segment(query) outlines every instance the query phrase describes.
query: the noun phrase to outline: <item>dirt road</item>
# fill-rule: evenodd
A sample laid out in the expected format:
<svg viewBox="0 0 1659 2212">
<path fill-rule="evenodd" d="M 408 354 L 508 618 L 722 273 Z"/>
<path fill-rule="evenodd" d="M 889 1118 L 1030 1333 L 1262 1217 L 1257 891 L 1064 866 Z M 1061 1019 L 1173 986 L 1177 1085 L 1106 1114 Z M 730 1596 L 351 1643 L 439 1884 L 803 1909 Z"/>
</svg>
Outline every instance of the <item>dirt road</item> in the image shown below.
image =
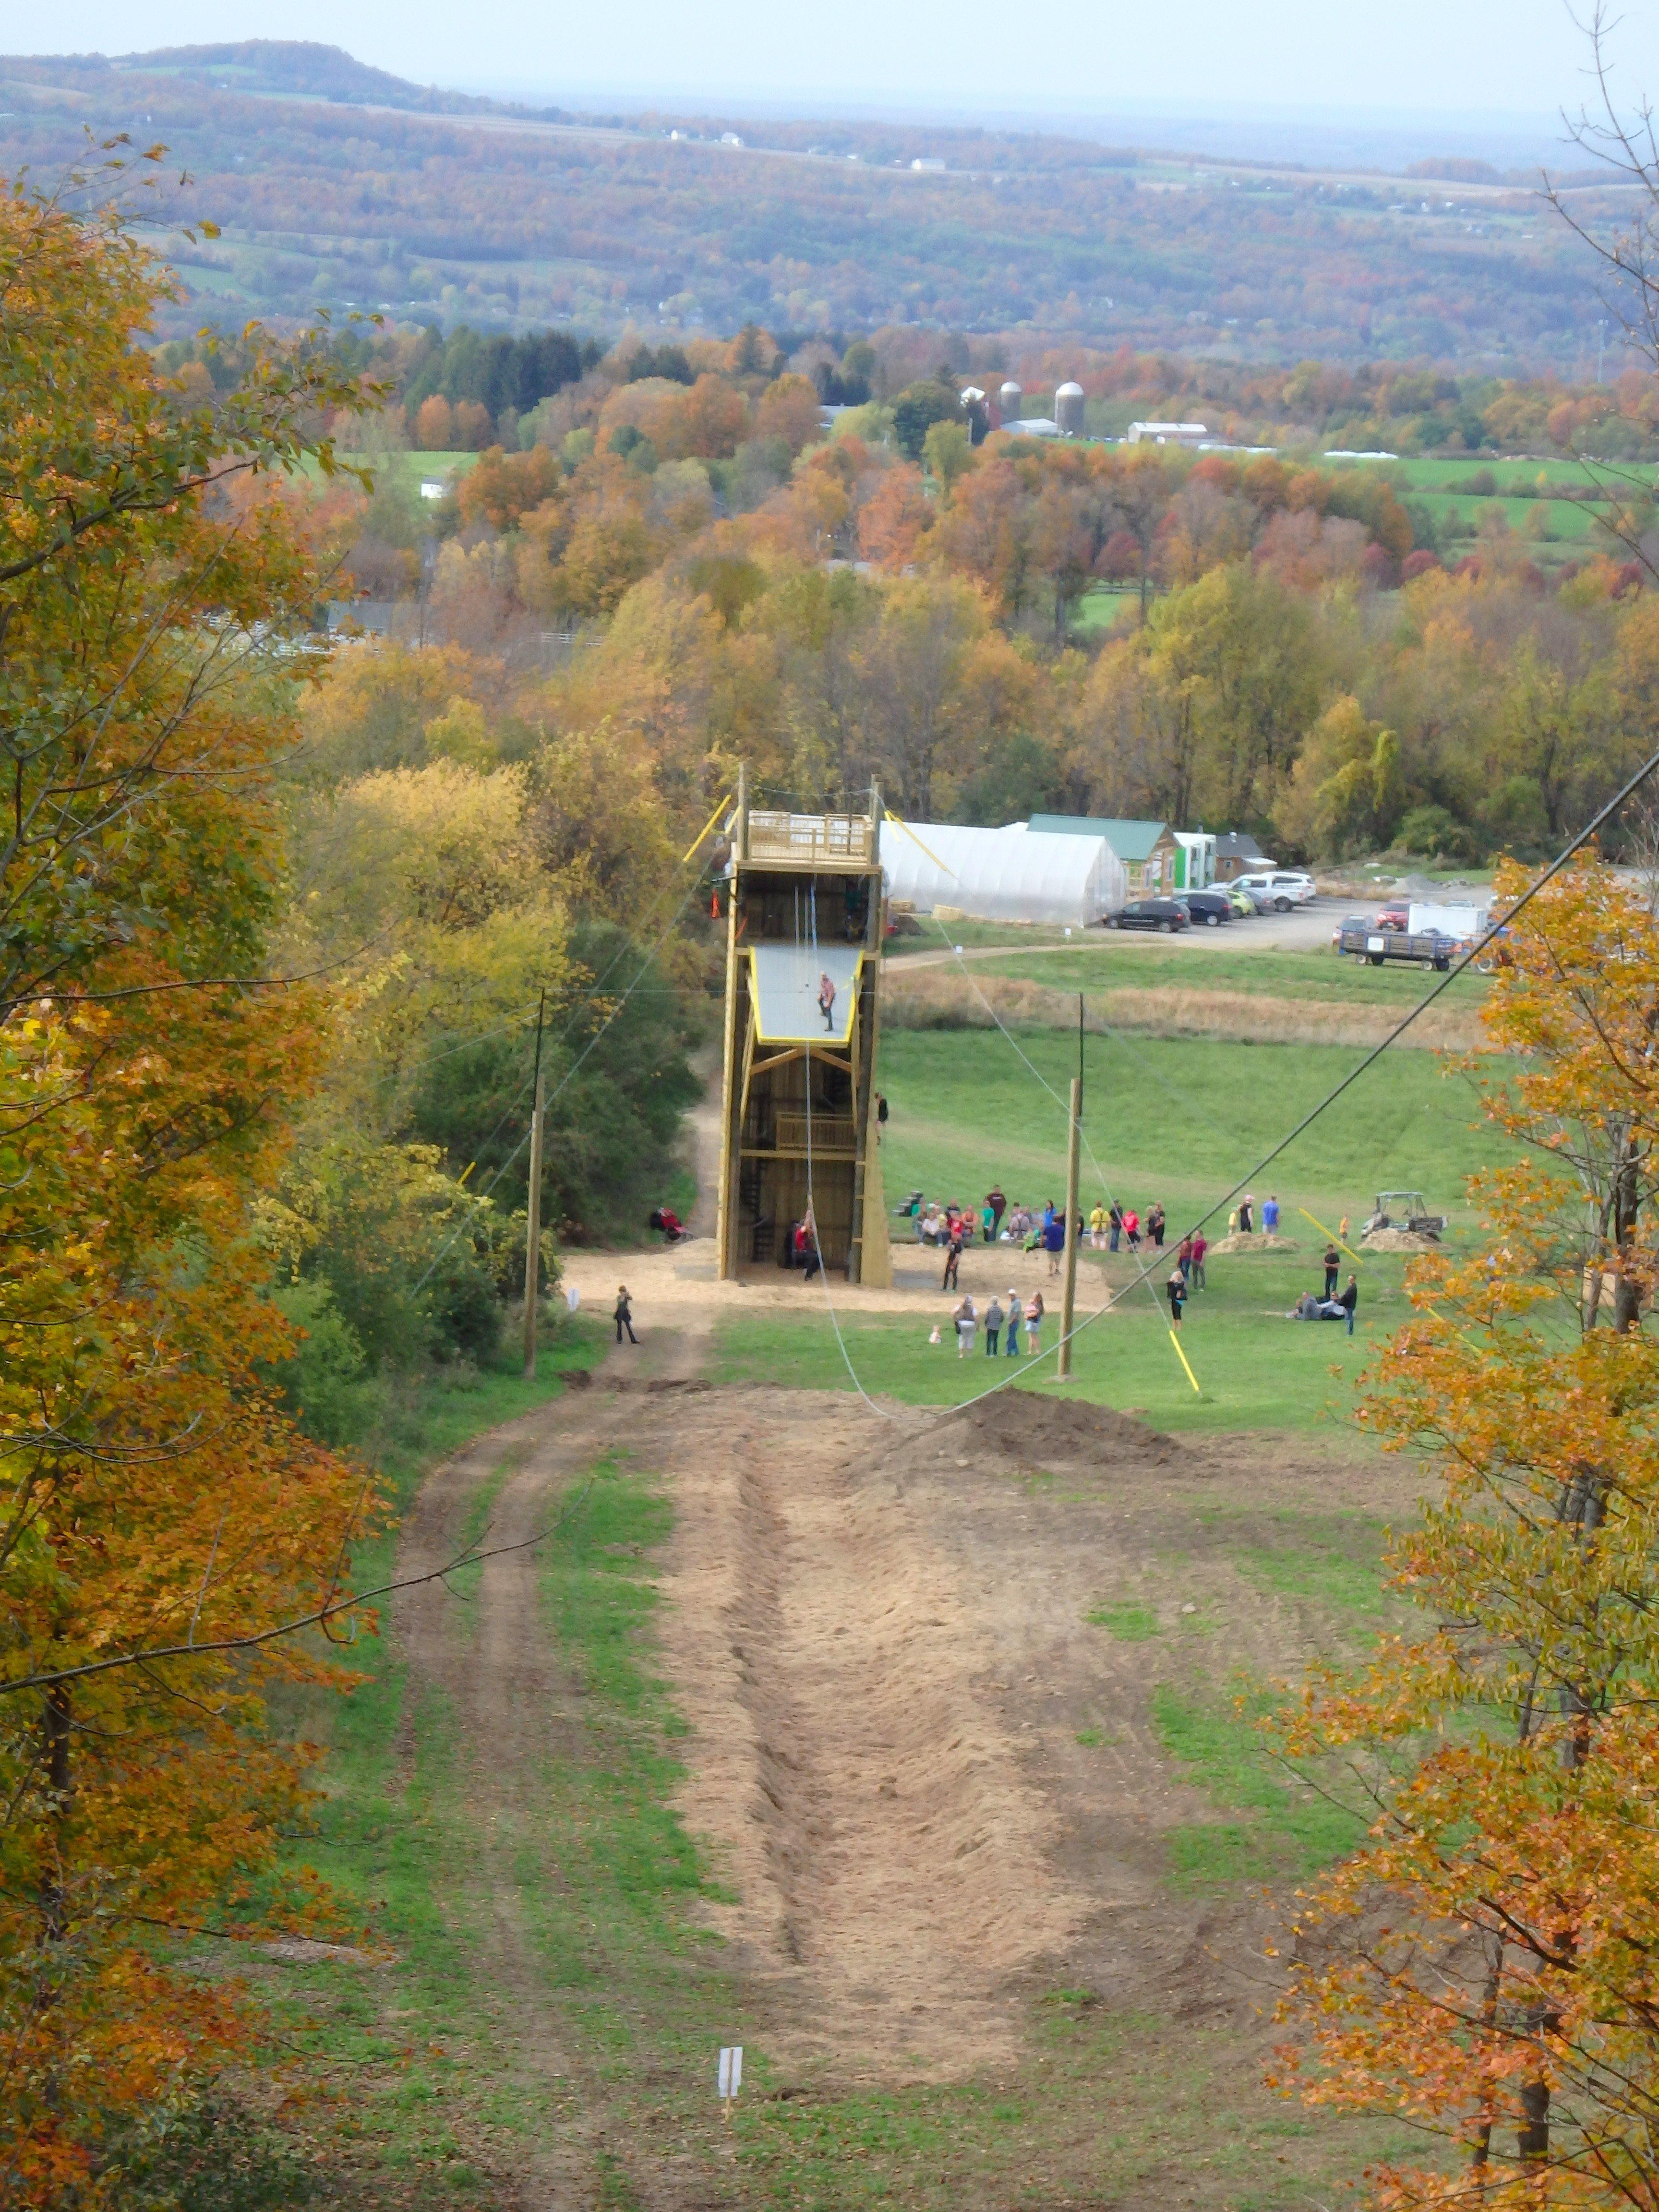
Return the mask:
<svg viewBox="0 0 1659 2212">
<path fill-rule="evenodd" d="M 680 1809 L 736 1900 L 702 1907 L 725 1937 L 772 2063 L 805 2087 L 994 2075 L 1017 2064 L 1041 1993 L 1082 1984 L 1108 2003 L 1246 2022 L 1261 1992 L 1260 1906 L 1204 1907 L 1170 1888 L 1164 1835 L 1222 1817 L 1172 1766 L 1152 1724 L 1153 1677 L 1214 1683 L 1233 1668 L 1286 1671 L 1334 1633 L 1328 1611 L 1251 1582 L 1237 1565 L 1290 1508 L 1386 1513 L 1404 1503 L 1403 1480 L 1297 1447 L 1177 1444 L 1107 1410 L 1008 1395 L 960 1417 L 893 1407 L 878 1419 L 846 1395 L 696 1383 L 697 1340 L 677 1328 L 615 1353 L 592 1386 L 484 1439 L 431 1477 L 404 1534 L 402 1565 L 428 1568 L 451 1556 L 496 1478 L 489 1540 L 513 1542 L 548 1524 L 596 1455 L 620 1442 L 659 1478 L 675 1510 L 660 1619 L 662 1670 L 690 1729 Z M 532 1802 L 526 1780 L 580 1722 L 538 1604 L 533 1553 L 493 1559 L 467 1606 L 436 1583 L 403 1600 L 395 1618 L 411 1715 L 439 1701 L 456 1717 L 475 1839 L 453 1910 L 480 1935 L 502 2083 L 537 2100 L 552 2122 L 518 2174 L 526 2205 L 590 2203 L 599 2096 L 526 1929 L 521 1850 Z M 641 2203 L 671 2208 L 708 2201 L 647 2148 L 630 2168 Z M 1086 1617 L 1103 1601 L 1143 1607 L 1153 1641 L 1116 1642 Z"/>
</svg>

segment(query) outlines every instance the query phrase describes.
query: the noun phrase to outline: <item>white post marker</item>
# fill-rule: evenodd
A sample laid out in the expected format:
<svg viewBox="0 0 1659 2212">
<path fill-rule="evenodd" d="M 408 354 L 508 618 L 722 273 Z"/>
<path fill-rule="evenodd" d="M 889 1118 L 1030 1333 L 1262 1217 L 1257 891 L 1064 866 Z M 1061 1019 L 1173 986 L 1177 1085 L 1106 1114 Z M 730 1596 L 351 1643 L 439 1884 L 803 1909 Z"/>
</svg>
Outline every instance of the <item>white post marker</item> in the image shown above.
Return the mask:
<svg viewBox="0 0 1659 2212">
<path fill-rule="evenodd" d="M 741 2045 L 720 2049 L 717 2074 L 718 2093 L 722 2101 L 724 2117 L 730 2121 L 732 2104 L 736 2098 L 741 2084 L 743 2053 Z"/>
</svg>

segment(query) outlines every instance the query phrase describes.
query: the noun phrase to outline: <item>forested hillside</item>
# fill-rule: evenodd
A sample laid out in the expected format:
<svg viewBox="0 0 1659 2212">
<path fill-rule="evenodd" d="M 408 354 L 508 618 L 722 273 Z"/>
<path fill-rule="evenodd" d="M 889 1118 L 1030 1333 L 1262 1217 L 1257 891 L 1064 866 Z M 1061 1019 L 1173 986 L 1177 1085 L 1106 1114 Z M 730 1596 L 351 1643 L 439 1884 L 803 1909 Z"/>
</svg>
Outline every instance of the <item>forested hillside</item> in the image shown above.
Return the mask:
<svg viewBox="0 0 1659 2212">
<path fill-rule="evenodd" d="M 1574 371 L 1591 358 L 1598 305 L 1590 270 L 1532 191 L 1516 182 L 1325 176 L 1175 159 L 1042 135 L 842 123 L 733 126 L 710 118 L 552 118 L 399 86 L 327 49 L 250 45 L 127 57 L 0 61 L 0 161 L 52 177 L 85 153 L 85 131 L 162 142 L 192 182 L 164 195 L 166 221 L 206 216 L 221 237 L 167 242 L 191 288 L 188 302 L 164 312 L 167 330 L 346 306 L 507 326 L 562 320 L 607 337 L 630 321 L 679 331 L 732 330 L 752 317 L 791 331 L 908 325 L 1218 350 L 1246 359 L 1461 357 Z M 1618 203 L 1586 185 L 1577 199 L 1590 221 L 1611 219 Z M 912 172 L 916 158 L 945 161 L 945 172 Z"/>
</svg>

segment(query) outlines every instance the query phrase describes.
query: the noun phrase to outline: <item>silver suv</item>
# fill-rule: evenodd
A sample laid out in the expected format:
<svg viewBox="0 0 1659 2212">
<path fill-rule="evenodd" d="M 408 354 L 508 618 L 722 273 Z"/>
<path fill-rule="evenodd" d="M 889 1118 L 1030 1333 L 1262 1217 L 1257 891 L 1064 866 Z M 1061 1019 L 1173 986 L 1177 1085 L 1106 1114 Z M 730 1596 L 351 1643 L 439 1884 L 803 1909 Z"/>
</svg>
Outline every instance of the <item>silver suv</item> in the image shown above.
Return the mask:
<svg viewBox="0 0 1659 2212">
<path fill-rule="evenodd" d="M 1233 880 L 1281 913 L 1314 902 L 1316 894 L 1313 878 L 1303 872 L 1271 870 L 1241 875 Z"/>
</svg>

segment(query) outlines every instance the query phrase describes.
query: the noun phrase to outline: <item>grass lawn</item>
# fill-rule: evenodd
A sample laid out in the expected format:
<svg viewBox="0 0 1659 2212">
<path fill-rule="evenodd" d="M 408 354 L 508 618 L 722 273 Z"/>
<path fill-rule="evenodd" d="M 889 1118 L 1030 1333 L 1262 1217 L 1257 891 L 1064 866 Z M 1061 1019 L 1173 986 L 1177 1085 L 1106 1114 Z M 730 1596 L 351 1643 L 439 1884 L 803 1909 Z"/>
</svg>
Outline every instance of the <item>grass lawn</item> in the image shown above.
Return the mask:
<svg viewBox="0 0 1659 2212">
<path fill-rule="evenodd" d="M 1085 1212 L 1103 1187 L 1140 1210 L 1161 1200 L 1175 1232 L 1211 1206 L 1361 1059 L 1357 1048 L 1091 1035 L 1085 1038 L 1083 1190 Z M 915 1188 L 942 1200 L 976 1201 L 998 1182 L 1011 1200 L 1064 1200 L 1067 1085 L 1077 1064 L 1075 1040 L 1049 1030 L 1018 1032 L 1018 1052 L 998 1030 L 915 1031 L 888 1029 L 881 1034 L 877 1080 L 890 1105 L 881 1161 L 890 1204 Z M 1357 1227 L 1382 1188 L 1421 1188 L 1432 1206 L 1458 1219 L 1467 1176 L 1498 1157 L 1498 1140 L 1482 1120 L 1472 1082 L 1426 1052 L 1389 1054 L 1295 1141 L 1254 1188 L 1258 1200 L 1278 1193 L 1287 1232 L 1311 1243 L 1320 1234 L 1296 1212 L 1304 1204 L 1332 1229 L 1346 1213 Z M 1046 1091 L 1018 1054 L 1022 1052 L 1049 1087 Z"/>
<path fill-rule="evenodd" d="M 838 1316 L 846 1360 L 817 1288 L 804 1288 L 799 1313 L 728 1315 L 716 1325 L 709 1375 L 717 1381 L 773 1382 L 787 1373 L 794 1387 L 851 1390 L 848 1359 L 867 1392 L 918 1404 L 954 1405 L 1016 1375 L 1020 1387 L 1066 1395 L 1141 1413 L 1155 1426 L 1176 1431 L 1315 1428 L 1349 1419 L 1358 1376 L 1374 1351 L 1407 1316 L 1401 1258 L 1369 1255 L 1360 1270 L 1361 1301 L 1354 1337 L 1335 1323 L 1299 1323 L 1282 1317 L 1301 1291 L 1322 1283 L 1311 1231 L 1302 1257 L 1228 1256 L 1208 1263 L 1208 1288 L 1188 1302 L 1181 1346 L 1200 1387 L 1195 1395 L 1170 1339 L 1168 1306 L 1142 1286 L 1073 1339 L 1073 1378 L 1064 1385 L 1054 1381 L 1059 1285 L 1050 1299 L 1042 1361 L 988 1358 L 982 1348 L 961 1359 L 949 1338 L 950 1294 L 939 1297 L 940 1345 L 927 1342 L 932 1319 L 926 1315 Z M 1120 1284 L 1132 1279 L 1121 1257 L 1112 1273 Z"/>
<path fill-rule="evenodd" d="M 1204 936 L 1201 945 L 1173 943 L 1153 936 L 1096 931 L 1060 951 L 1022 960 L 1016 949 L 1006 957 L 973 963 L 970 973 L 1018 977 L 1062 990 L 1104 991 L 1124 988 L 1227 990 L 1287 1000 L 1390 1006 L 1403 1014 L 1441 978 L 1396 965 L 1375 968 L 1364 961 L 1324 953 L 1230 948 L 1225 928 Z M 1481 1002 L 1487 988 L 1486 978 L 1468 972 L 1453 981 L 1435 1003 L 1445 1008 L 1472 1009 Z M 1252 926 L 1243 921 L 1231 927 L 1243 933 Z"/>
</svg>

